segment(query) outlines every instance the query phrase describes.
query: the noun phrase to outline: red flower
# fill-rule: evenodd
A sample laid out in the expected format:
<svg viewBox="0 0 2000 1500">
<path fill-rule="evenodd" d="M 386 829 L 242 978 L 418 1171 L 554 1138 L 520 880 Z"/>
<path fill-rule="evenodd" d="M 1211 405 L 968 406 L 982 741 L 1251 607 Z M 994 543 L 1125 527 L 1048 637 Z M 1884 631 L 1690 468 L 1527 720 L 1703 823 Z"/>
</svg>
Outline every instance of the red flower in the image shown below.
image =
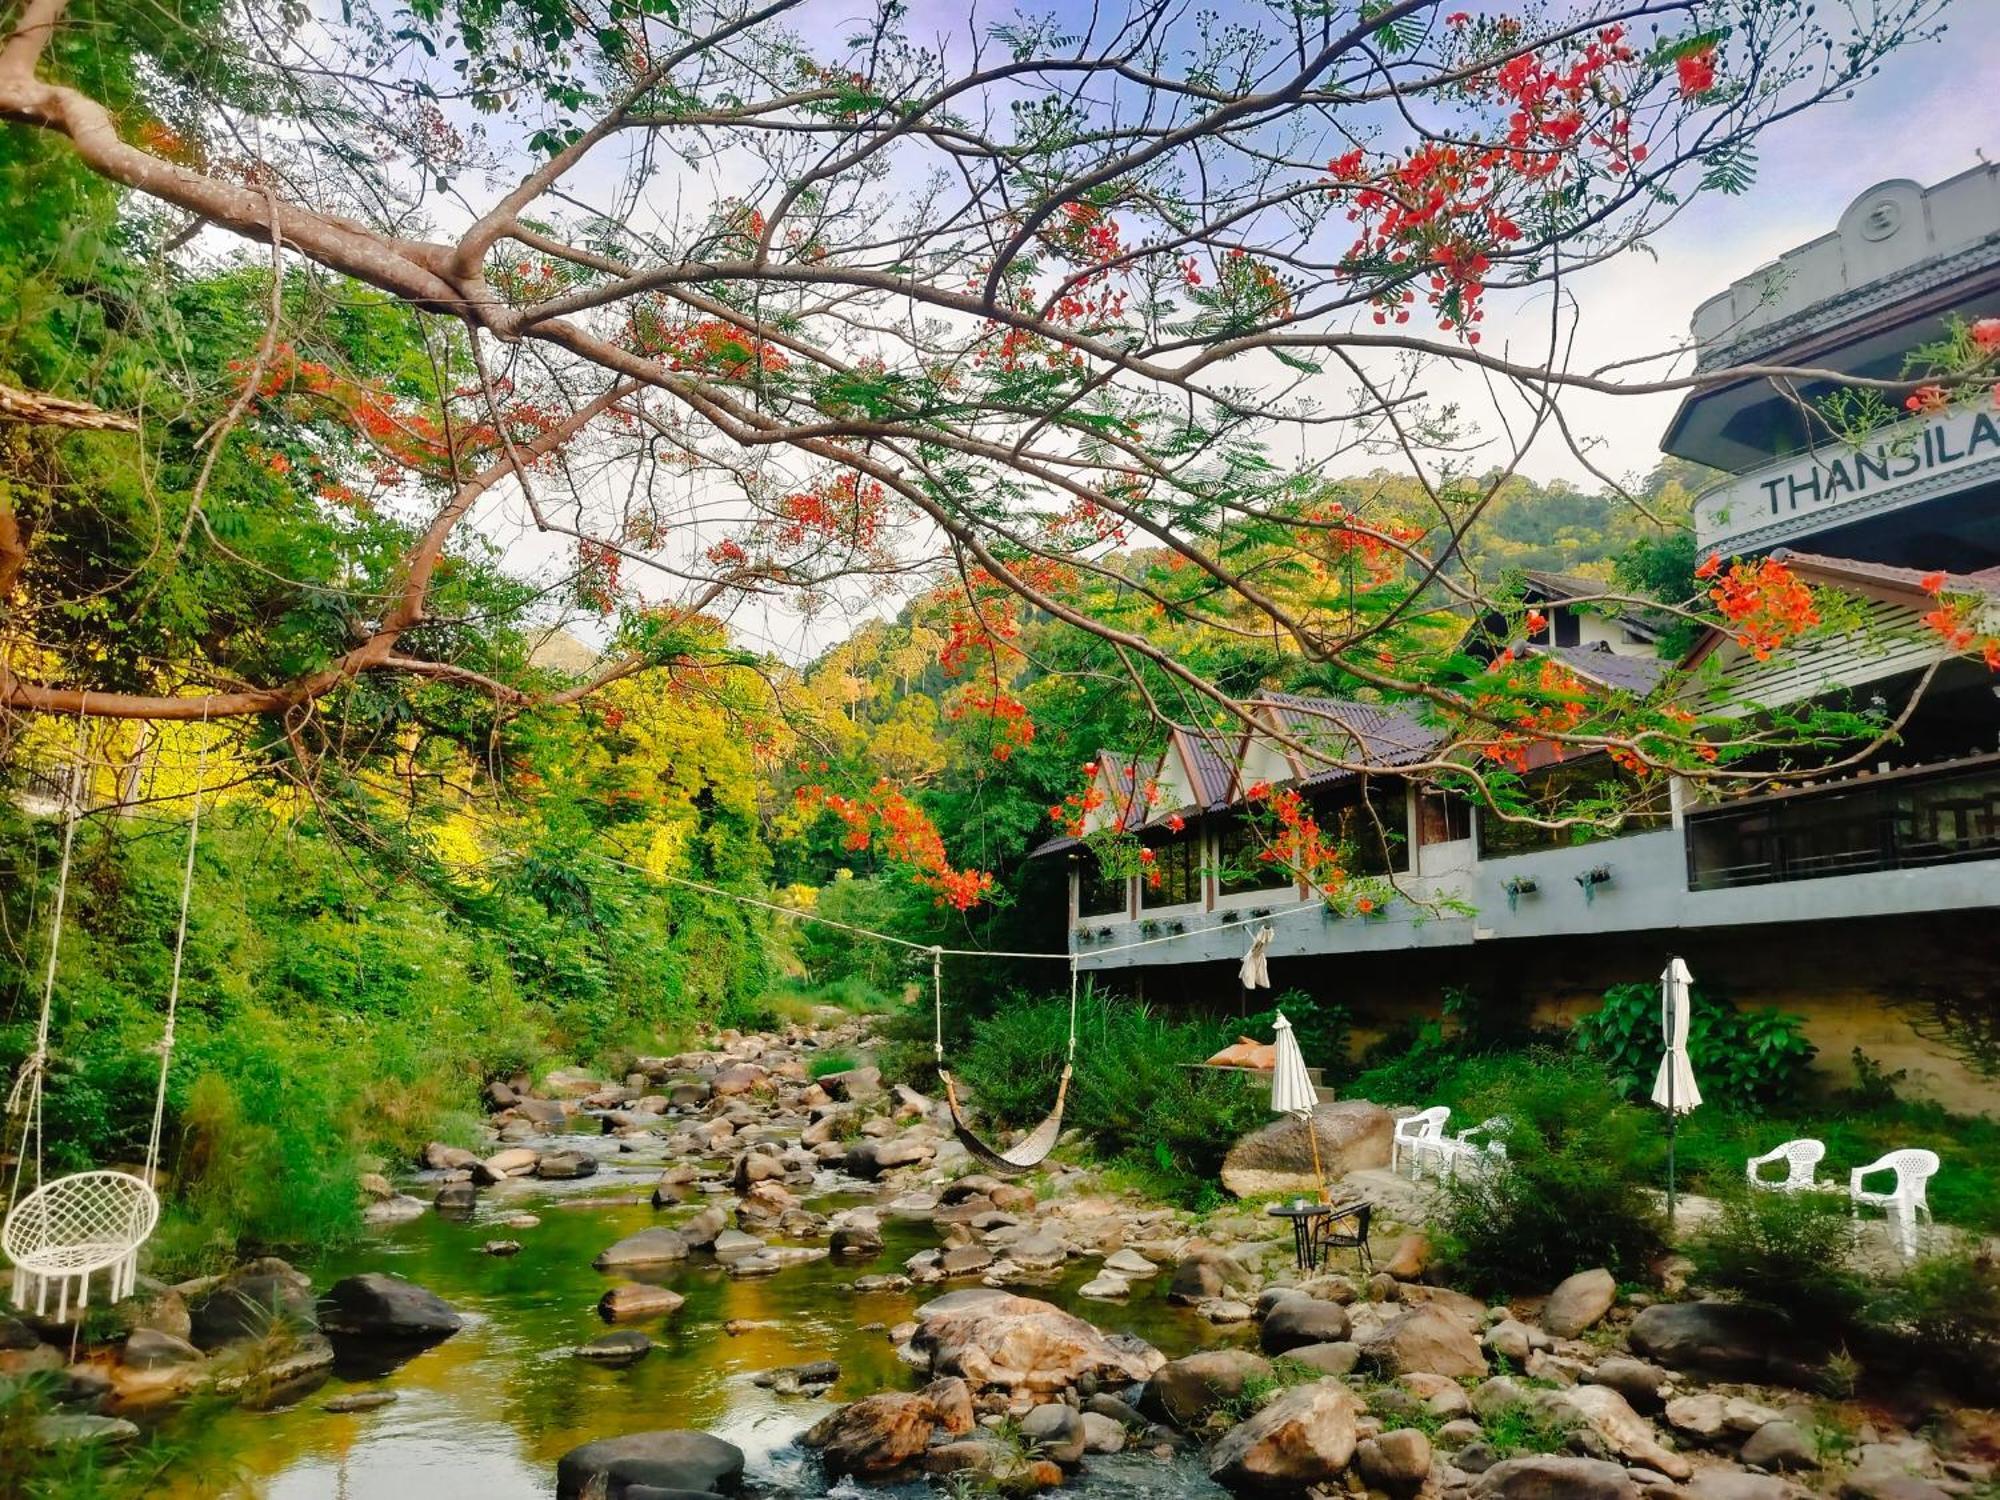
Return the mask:
<svg viewBox="0 0 2000 1500">
<path fill-rule="evenodd" d="M 1970 327 L 1970 337 L 1975 347 L 1983 353 L 1991 353 L 2000 352 L 2000 317 L 1990 317 L 1977 320 Z"/>
<path fill-rule="evenodd" d="M 1357 909 L 1364 914 L 1372 913 L 1375 908 L 1375 903 L 1371 898 L 1363 897 L 1357 901 Z"/>
<path fill-rule="evenodd" d="M 1530 610 L 1525 619 L 1525 628 L 1530 635 L 1539 634 L 1547 628 L 1547 618 L 1540 610 Z"/>
<path fill-rule="evenodd" d="M 1245 792 L 1246 801 L 1259 801 L 1269 796 L 1271 790 L 1270 783 L 1263 781 L 1254 782 Z"/>
<path fill-rule="evenodd" d="M 1186 824 L 1184 818 L 1177 813 L 1169 816 L 1166 821 L 1166 825 L 1169 830 L 1177 834 L 1185 830 Z"/>
<path fill-rule="evenodd" d="M 1695 98 L 1707 93 L 1716 86 L 1716 49 L 1712 44 L 1680 55 L 1675 62 L 1680 92 L 1684 98 Z"/>
<path fill-rule="evenodd" d="M 1142 865 L 1149 865 L 1154 864 L 1156 857 L 1155 851 L 1149 848 L 1142 848 L 1139 852 L 1139 859 Z"/>
<path fill-rule="evenodd" d="M 1948 404 L 1948 396 L 1942 387 L 1934 384 L 1927 384 L 1917 388 L 1905 401 L 1905 408 L 1912 413 L 1929 413 L 1943 410 Z"/>
<path fill-rule="evenodd" d="M 1946 575 L 1942 572 L 1932 572 L 1923 576 L 1919 581 L 1919 585 L 1925 592 L 1935 595 L 1940 593 L 1944 590 L 1946 583 Z"/>
<path fill-rule="evenodd" d="M 1707 579 L 1713 577 L 1721 570 L 1721 559 L 1719 554 L 1711 554 L 1694 570 L 1694 576 L 1698 579 Z"/>
</svg>

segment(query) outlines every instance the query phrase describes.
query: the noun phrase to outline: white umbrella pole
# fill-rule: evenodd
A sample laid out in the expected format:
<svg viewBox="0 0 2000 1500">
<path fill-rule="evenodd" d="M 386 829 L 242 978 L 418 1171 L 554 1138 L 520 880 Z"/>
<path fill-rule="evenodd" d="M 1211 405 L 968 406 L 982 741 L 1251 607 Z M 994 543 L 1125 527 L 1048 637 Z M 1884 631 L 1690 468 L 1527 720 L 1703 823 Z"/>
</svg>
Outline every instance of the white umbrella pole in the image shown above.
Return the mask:
<svg viewBox="0 0 2000 1500">
<path fill-rule="evenodd" d="M 1667 1169 L 1667 1190 L 1670 1234 L 1674 1232 L 1677 1223 L 1676 1170 L 1676 1144 L 1678 1112 L 1675 1088 L 1677 1068 L 1672 1065 L 1671 1050 L 1677 1034 L 1675 1004 L 1677 987 L 1670 976 L 1664 986 L 1666 1011 L 1665 1028 L 1669 1051 L 1668 1082 L 1669 1147 Z"/>
</svg>

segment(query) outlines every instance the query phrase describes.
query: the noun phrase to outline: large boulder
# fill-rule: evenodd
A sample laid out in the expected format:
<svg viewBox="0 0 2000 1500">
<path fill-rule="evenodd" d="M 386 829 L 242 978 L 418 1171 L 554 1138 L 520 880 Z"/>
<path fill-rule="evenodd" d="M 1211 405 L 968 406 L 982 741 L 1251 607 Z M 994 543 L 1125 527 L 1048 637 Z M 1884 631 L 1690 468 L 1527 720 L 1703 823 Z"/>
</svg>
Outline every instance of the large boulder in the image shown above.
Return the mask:
<svg viewBox="0 0 2000 1500">
<path fill-rule="evenodd" d="M 1541 1326 L 1556 1338 L 1574 1338 L 1601 1320 L 1614 1304 L 1617 1291 L 1615 1279 L 1607 1269 L 1595 1268 L 1574 1274 L 1560 1283 L 1550 1295 L 1542 1311 Z"/>
<path fill-rule="evenodd" d="M 1476 1479 L 1471 1489 L 1472 1500 L 1638 1500 L 1639 1490 L 1627 1470 L 1615 1462 L 1554 1454 L 1510 1459 L 1493 1464 Z"/>
<path fill-rule="evenodd" d="M 1087 1322 L 1039 1299 L 984 1290 L 947 1294 L 918 1309 L 919 1328 L 912 1342 L 930 1356 L 933 1374 L 962 1376 L 975 1388 L 998 1386 L 1035 1391 L 1057 1391 L 1088 1376 L 1110 1385 L 1146 1381 L 1165 1361 L 1158 1351 L 1114 1340 Z"/>
<path fill-rule="evenodd" d="M 1241 1197 L 1275 1194 L 1316 1192 L 1325 1178 L 1338 1178 L 1352 1171 L 1389 1165 L 1394 1119 L 1388 1110 L 1367 1101 L 1350 1100 L 1319 1105 L 1312 1116 L 1312 1130 L 1318 1141 L 1317 1165 L 1304 1118 L 1289 1115 L 1237 1141 L 1225 1158 L 1220 1175 L 1224 1188 Z"/>
<path fill-rule="evenodd" d="M 1714 1377 L 1810 1386 L 1826 1352 L 1781 1314 L 1753 1305 L 1713 1301 L 1655 1305 L 1640 1311 L 1628 1331 L 1628 1342 L 1635 1353 L 1673 1368 L 1697 1371 Z"/>
<path fill-rule="evenodd" d="M 1255 1290 L 1255 1277 L 1244 1265 L 1225 1252 L 1209 1246 L 1198 1246 L 1187 1252 L 1177 1266 L 1169 1283 L 1168 1300 L 1185 1305 L 1196 1305 L 1232 1292 L 1247 1293 Z"/>
<path fill-rule="evenodd" d="M 1422 1487 L 1429 1475 L 1432 1459 L 1432 1448 L 1428 1437 L 1417 1428 L 1400 1428 L 1384 1432 L 1358 1443 L 1353 1463 L 1367 1486 L 1395 1495 L 1411 1495 Z"/>
<path fill-rule="evenodd" d="M 972 1430 L 973 1420 L 970 1394 L 963 1381 L 946 1378 L 913 1393 L 887 1392 L 870 1396 L 838 1409 L 809 1429 L 800 1440 L 804 1446 L 818 1450 L 829 1477 L 849 1474 L 872 1477 L 894 1474 L 912 1466 L 939 1432 L 959 1436 Z"/>
<path fill-rule="evenodd" d="M 1260 1333 L 1260 1345 L 1267 1354 L 1277 1355 L 1312 1344 L 1341 1342 L 1348 1338 L 1350 1323 L 1346 1309 L 1339 1304 L 1300 1294 L 1282 1299 L 1269 1310 Z"/>
<path fill-rule="evenodd" d="M 426 1344 L 436 1342 L 461 1329 L 464 1320 L 459 1313 L 430 1290 L 393 1274 L 370 1272 L 346 1277 L 331 1286 L 319 1306 L 322 1330 L 335 1337 L 370 1341 Z"/>
<path fill-rule="evenodd" d="M 1340 1379 L 1329 1378 L 1290 1390 L 1224 1436 L 1210 1454 L 1210 1476 L 1232 1491 L 1269 1494 L 1301 1494 L 1311 1486 L 1335 1485 L 1353 1457 L 1360 1403 Z"/>
<path fill-rule="evenodd" d="M 538 1159 L 534 1175 L 545 1180 L 575 1180 L 593 1175 L 600 1169 L 596 1157 L 584 1151 L 564 1149 L 548 1152 Z"/>
<path fill-rule="evenodd" d="M 1484 1376 L 1488 1370 L 1478 1341 L 1462 1321 L 1436 1304 L 1425 1304 L 1393 1317 L 1363 1347 L 1364 1357 L 1386 1376 L 1423 1373 L 1453 1377 Z"/>
<path fill-rule="evenodd" d="M 688 1243 L 681 1233 L 673 1229 L 657 1227 L 639 1231 L 620 1240 L 600 1253 L 592 1263 L 598 1271 L 625 1271 L 635 1268 L 667 1264 L 684 1259 L 689 1253 Z"/>
<path fill-rule="evenodd" d="M 1081 1463 L 1086 1449 L 1086 1433 L 1082 1416 L 1079 1410 L 1059 1401 L 1034 1406 L 1022 1419 L 1020 1426 L 1021 1437 L 1040 1455 L 1065 1467 L 1073 1467 Z"/>
<path fill-rule="evenodd" d="M 1188 1427 L 1212 1410 L 1237 1400 L 1251 1380 L 1268 1380 L 1274 1369 L 1267 1359 L 1247 1349 L 1226 1348 L 1200 1351 L 1164 1364 L 1148 1381 L 1141 1405 L 1146 1414 L 1178 1426 Z"/>
<path fill-rule="evenodd" d="M 817 1081 L 832 1099 L 847 1102 L 854 1102 L 874 1098 L 883 1092 L 880 1068 L 872 1066 L 861 1066 L 821 1076 Z"/>
<path fill-rule="evenodd" d="M 317 1312 L 309 1278 L 274 1258 L 254 1263 L 224 1278 L 201 1294 L 189 1298 L 190 1341 L 205 1352 L 231 1343 L 262 1338 L 279 1328 L 317 1327 Z"/>
<path fill-rule="evenodd" d="M 1694 1472 L 1687 1459 L 1663 1446 L 1649 1421 L 1637 1414 L 1621 1394 L 1608 1385 L 1584 1384 L 1561 1392 L 1560 1405 L 1577 1414 L 1605 1443 L 1609 1450 L 1628 1463 L 1651 1469 L 1678 1481 L 1684 1481 Z"/>
<path fill-rule="evenodd" d="M 736 1446 L 705 1433 L 687 1430 L 666 1430 L 595 1440 L 568 1451 L 557 1462 L 557 1500 L 598 1500 L 619 1495 L 629 1487 L 650 1486 L 657 1489 L 703 1493 L 733 1491 L 741 1481 L 745 1454 Z"/>
</svg>

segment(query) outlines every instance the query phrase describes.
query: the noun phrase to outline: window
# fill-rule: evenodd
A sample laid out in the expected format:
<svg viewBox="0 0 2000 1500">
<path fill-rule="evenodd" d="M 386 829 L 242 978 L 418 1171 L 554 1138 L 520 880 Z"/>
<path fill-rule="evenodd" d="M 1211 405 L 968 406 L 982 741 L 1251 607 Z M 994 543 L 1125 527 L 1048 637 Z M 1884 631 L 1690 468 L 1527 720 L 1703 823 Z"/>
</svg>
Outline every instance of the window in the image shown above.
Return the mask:
<svg viewBox="0 0 2000 1500">
<path fill-rule="evenodd" d="M 1419 842 L 1425 846 L 1470 838 L 1471 834 L 1471 810 L 1467 801 L 1448 793 L 1427 789 L 1421 793 L 1419 804 Z"/>
<path fill-rule="evenodd" d="M 1555 646 L 1577 646 L 1581 638 L 1581 622 L 1575 609 L 1568 607 L 1556 607 L 1551 612 Z"/>
<path fill-rule="evenodd" d="M 1225 824 L 1219 840 L 1218 890 L 1220 895 L 1227 896 L 1270 890 L 1292 883 L 1290 872 L 1260 857 L 1268 848 L 1267 842 L 1256 827 L 1241 815 L 1233 815 Z"/>
<path fill-rule="evenodd" d="M 1369 785 L 1360 799 L 1348 796 L 1315 807 L 1315 814 L 1325 834 L 1338 840 L 1345 851 L 1351 873 L 1370 877 L 1405 871 L 1409 868 L 1407 821 L 1407 792 L 1401 785 Z"/>
<path fill-rule="evenodd" d="M 1191 829 L 1181 837 L 1147 841 L 1146 846 L 1153 854 L 1153 861 L 1140 881 L 1141 909 L 1154 909 L 1203 901 L 1201 843 L 1198 832 Z"/>
<path fill-rule="evenodd" d="M 1079 918 L 1109 916 L 1122 919 L 1128 916 L 1128 881 L 1124 876 L 1107 877 L 1101 862 L 1095 854 L 1087 850 L 1079 856 L 1080 885 L 1079 896 Z"/>
<path fill-rule="evenodd" d="M 1665 777 L 1655 777 L 1643 782 L 1598 756 L 1534 774 L 1526 788 L 1533 812 L 1552 818 L 1571 814 L 1581 802 L 1614 802 L 1626 811 L 1616 833 L 1601 832 L 1577 825 L 1550 829 L 1533 823 L 1509 822 L 1487 813 L 1479 821 L 1479 850 L 1481 858 L 1495 858 L 1569 847 L 1665 826 L 1670 820 L 1670 795 Z"/>
</svg>

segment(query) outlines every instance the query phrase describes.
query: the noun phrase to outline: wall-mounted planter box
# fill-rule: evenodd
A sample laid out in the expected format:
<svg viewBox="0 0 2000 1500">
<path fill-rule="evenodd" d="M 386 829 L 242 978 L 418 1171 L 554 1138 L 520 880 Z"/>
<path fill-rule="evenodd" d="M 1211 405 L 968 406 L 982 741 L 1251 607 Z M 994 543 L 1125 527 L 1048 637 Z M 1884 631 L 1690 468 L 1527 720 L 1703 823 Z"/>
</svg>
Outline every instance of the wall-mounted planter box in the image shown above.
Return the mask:
<svg viewBox="0 0 2000 1500">
<path fill-rule="evenodd" d="M 1574 877 L 1583 891 L 1587 904 L 1593 903 L 1596 889 L 1600 886 L 1607 885 L 1612 881 L 1612 869 L 1607 863 L 1590 868 Z"/>
<path fill-rule="evenodd" d="M 1539 882 L 1531 876 L 1515 876 L 1504 882 L 1503 887 L 1510 911 L 1516 910 L 1520 897 L 1539 894 Z"/>
</svg>

